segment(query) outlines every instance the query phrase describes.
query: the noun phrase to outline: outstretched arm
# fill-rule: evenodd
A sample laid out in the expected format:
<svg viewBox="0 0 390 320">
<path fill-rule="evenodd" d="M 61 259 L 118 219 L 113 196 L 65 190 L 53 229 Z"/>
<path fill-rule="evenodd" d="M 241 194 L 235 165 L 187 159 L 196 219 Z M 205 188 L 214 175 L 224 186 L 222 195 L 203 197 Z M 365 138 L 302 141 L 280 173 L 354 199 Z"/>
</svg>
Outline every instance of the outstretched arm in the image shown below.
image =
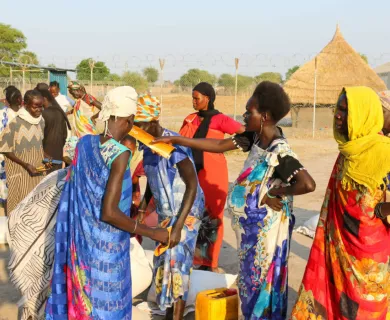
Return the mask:
<svg viewBox="0 0 390 320">
<path fill-rule="evenodd" d="M 222 153 L 228 151 L 237 149 L 237 146 L 233 142 L 231 138 L 221 140 L 219 139 L 197 139 L 187 138 L 179 136 L 168 136 L 164 137 L 157 138 L 152 142 L 154 143 L 158 142 L 162 142 L 170 144 L 176 144 L 200 150 L 207 152 L 216 153 Z"/>
<path fill-rule="evenodd" d="M 103 207 L 101 220 L 127 232 L 148 237 L 154 240 L 165 244 L 168 240 L 168 233 L 166 229 L 160 228 L 153 229 L 144 225 L 136 223 L 136 221 L 125 215 L 119 208 L 119 204 L 122 191 L 122 184 L 124 176 L 129 160 L 130 152 L 124 152 L 113 161 L 103 201 Z"/>
</svg>

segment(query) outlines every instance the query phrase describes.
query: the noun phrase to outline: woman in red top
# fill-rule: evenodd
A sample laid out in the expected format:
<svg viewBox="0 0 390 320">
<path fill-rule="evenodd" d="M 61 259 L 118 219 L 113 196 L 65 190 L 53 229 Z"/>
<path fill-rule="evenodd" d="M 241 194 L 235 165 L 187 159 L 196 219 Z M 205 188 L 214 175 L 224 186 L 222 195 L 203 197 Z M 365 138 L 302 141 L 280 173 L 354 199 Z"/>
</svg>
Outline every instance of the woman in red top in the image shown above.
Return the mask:
<svg viewBox="0 0 390 320">
<path fill-rule="evenodd" d="M 192 151 L 200 185 L 204 191 L 207 213 L 205 216 L 198 238 L 194 261 L 194 265 L 201 265 L 203 269 L 207 269 L 215 272 L 219 272 L 218 263 L 219 254 L 223 239 L 223 224 L 224 208 L 228 191 L 228 171 L 226 159 L 223 154 L 209 153 L 193 149 Z M 238 122 L 214 109 L 214 103 L 216 94 L 212 86 L 209 83 L 203 82 L 195 86 L 192 93 L 193 101 L 193 107 L 197 112 L 186 117 L 179 133 L 183 136 L 191 138 L 205 138 L 224 139 L 225 134 L 230 134 L 241 133 L 245 131 L 245 127 Z"/>
</svg>

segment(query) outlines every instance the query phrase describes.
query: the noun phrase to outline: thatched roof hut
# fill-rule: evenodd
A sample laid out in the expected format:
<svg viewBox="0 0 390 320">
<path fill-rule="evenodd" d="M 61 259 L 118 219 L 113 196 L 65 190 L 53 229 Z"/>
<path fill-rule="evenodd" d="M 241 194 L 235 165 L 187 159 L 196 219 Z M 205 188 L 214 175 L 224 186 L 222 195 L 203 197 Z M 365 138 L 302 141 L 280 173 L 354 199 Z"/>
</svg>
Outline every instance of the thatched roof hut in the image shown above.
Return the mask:
<svg viewBox="0 0 390 320">
<path fill-rule="evenodd" d="M 333 38 L 329 43 L 314 59 L 300 67 L 284 85 L 285 90 L 289 95 L 293 104 L 313 104 L 314 94 L 315 65 L 317 61 L 317 96 L 316 103 L 322 105 L 332 105 L 336 103 L 338 95 L 344 86 L 367 86 L 372 88 L 376 91 L 386 90 L 386 86 L 384 82 L 350 45 L 346 41 L 342 35 L 338 26 Z"/>
</svg>

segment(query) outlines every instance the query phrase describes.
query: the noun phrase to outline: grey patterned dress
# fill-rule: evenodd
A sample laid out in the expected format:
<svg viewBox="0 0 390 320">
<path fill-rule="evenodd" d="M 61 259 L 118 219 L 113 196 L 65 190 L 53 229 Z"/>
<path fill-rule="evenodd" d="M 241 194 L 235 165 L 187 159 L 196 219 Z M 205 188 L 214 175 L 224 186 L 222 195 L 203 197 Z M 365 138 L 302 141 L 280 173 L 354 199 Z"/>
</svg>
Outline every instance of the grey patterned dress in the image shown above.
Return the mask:
<svg viewBox="0 0 390 320">
<path fill-rule="evenodd" d="M 0 136 L 0 153 L 4 153 L 13 152 L 19 159 L 36 167 L 42 166 L 42 161 L 44 157 L 42 144 L 44 128 L 44 121 L 43 119 L 36 125 L 30 123 L 18 116 L 4 129 Z M 5 165 L 8 187 L 7 211 L 10 213 L 34 188 L 42 179 L 43 175 L 31 177 L 27 171 L 15 162 L 5 158 Z"/>
</svg>

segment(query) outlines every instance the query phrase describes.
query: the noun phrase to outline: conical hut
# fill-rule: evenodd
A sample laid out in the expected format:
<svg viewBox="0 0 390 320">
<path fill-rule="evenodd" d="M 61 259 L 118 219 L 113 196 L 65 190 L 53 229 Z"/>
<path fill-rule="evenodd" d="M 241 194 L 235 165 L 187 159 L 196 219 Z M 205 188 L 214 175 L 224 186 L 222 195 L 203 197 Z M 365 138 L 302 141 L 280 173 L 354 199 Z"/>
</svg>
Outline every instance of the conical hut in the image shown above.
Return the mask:
<svg viewBox="0 0 390 320">
<path fill-rule="evenodd" d="M 346 86 L 367 86 L 377 91 L 387 90 L 384 82 L 362 58 L 346 41 L 342 35 L 338 25 L 335 34 L 333 38 L 325 48 L 313 59 L 299 68 L 285 84 L 284 88 L 289 95 L 293 105 L 312 105 L 314 100 L 314 90 L 315 68 L 317 63 L 317 76 L 316 103 L 320 105 L 334 105 L 342 88 Z"/>
</svg>

